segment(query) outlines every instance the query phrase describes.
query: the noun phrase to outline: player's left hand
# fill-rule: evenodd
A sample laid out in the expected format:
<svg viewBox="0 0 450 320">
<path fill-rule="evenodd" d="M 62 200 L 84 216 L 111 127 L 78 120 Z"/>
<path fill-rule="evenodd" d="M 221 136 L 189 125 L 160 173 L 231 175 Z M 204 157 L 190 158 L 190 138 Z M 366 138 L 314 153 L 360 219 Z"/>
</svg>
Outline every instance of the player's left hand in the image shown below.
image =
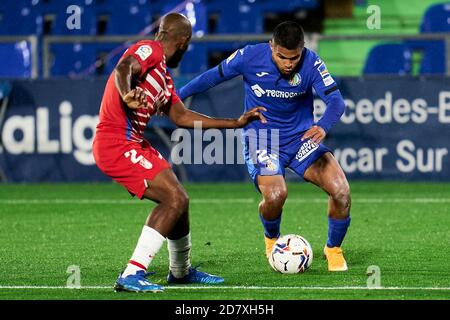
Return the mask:
<svg viewBox="0 0 450 320">
<path fill-rule="evenodd" d="M 122 98 L 125 103 L 127 104 L 130 109 L 135 110 L 141 108 L 147 108 L 149 107 L 149 103 L 147 100 L 147 95 L 142 88 L 138 87 L 136 87 L 130 91 Z"/>
<path fill-rule="evenodd" d="M 311 140 L 316 143 L 319 144 L 322 142 L 326 135 L 326 133 L 324 129 L 319 126 L 315 125 L 305 132 L 305 133 L 301 139 L 301 141 L 310 139 Z"/>
<path fill-rule="evenodd" d="M 246 112 L 240 116 L 237 120 L 236 128 L 241 128 L 245 126 L 249 123 L 251 122 L 259 119 L 262 123 L 267 123 L 267 121 L 263 114 L 260 112 L 265 111 L 267 111 L 267 109 L 263 107 L 259 106 L 254 108 L 249 111 Z"/>
</svg>

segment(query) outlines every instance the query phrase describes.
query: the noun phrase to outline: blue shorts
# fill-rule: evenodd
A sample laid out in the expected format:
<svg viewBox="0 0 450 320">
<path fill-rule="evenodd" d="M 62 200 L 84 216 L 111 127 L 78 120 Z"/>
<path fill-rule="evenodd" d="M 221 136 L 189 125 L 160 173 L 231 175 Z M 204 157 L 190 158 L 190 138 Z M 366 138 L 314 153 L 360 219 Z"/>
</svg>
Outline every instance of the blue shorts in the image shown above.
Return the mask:
<svg viewBox="0 0 450 320">
<path fill-rule="evenodd" d="M 301 141 L 302 134 L 292 140 L 282 143 L 274 150 L 274 148 L 266 145 L 262 146 L 254 146 L 258 143 L 251 143 L 249 137 L 243 137 L 244 151 L 244 157 L 248 171 L 258 191 L 257 176 L 285 175 L 285 169 L 289 168 L 303 178 L 305 172 L 309 166 L 324 154 L 332 151 L 323 144 L 317 144 L 310 140 Z"/>
</svg>

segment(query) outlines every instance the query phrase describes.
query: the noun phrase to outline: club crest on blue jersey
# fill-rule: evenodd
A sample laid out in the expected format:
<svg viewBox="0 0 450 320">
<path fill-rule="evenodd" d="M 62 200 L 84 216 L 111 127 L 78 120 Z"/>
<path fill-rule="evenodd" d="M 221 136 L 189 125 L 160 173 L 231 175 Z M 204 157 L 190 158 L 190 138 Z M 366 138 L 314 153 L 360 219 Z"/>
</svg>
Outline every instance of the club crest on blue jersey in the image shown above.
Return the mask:
<svg viewBox="0 0 450 320">
<path fill-rule="evenodd" d="M 298 86 L 301 82 L 301 77 L 299 73 L 297 73 L 289 80 L 289 84 L 292 86 Z"/>
</svg>

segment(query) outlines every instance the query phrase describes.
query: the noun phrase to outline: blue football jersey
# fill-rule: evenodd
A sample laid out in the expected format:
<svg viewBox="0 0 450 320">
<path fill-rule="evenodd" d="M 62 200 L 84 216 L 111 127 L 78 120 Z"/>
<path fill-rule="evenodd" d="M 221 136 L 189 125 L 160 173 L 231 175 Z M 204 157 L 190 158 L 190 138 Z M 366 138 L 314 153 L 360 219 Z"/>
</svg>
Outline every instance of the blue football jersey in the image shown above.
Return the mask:
<svg viewBox="0 0 450 320">
<path fill-rule="evenodd" d="M 223 80 L 232 78 L 239 75 L 243 76 L 245 91 L 245 112 L 257 106 L 264 106 L 267 110 L 264 114 L 268 122 L 264 124 L 256 120 L 245 127 L 244 132 L 251 128 L 256 130 L 263 129 L 270 131 L 278 128 L 280 142 L 298 138 L 299 134 L 310 128 L 314 123 L 313 110 L 313 88 L 326 103 L 328 96 L 338 90 L 335 82 L 328 71 L 325 64 L 315 52 L 307 48 L 303 49 L 301 59 L 297 67 L 294 76 L 289 79 L 281 74 L 272 58 L 272 51 L 268 42 L 254 45 L 249 45 L 236 51 L 220 64 L 218 68 Z"/>
</svg>

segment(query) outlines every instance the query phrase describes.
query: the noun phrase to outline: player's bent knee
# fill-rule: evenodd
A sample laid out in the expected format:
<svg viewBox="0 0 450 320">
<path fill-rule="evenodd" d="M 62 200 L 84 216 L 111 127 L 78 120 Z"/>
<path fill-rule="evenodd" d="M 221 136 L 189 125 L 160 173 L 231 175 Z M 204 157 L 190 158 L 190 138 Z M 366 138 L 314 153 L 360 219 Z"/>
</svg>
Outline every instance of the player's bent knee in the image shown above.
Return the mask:
<svg viewBox="0 0 450 320">
<path fill-rule="evenodd" d="M 175 208 L 178 214 L 181 215 L 188 211 L 189 203 L 189 199 L 188 195 L 184 192 L 177 192 L 170 197 L 169 204 L 171 207 Z"/>
<path fill-rule="evenodd" d="M 266 204 L 273 206 L 283 206 L 284 203 L 287 198 L 288 194 L 287 189 L 283 187 L 272 187 L 263 194 L 264 200 Z"/>
<path fill-rule="evenodd" d="M 351 203 L 351 199 L 350 188 L 347 181 L 340 183 L 330 195 L 333 200 L 339 204 L 339 206 L 345 209 L 350 209 Z"/>
</svg>

